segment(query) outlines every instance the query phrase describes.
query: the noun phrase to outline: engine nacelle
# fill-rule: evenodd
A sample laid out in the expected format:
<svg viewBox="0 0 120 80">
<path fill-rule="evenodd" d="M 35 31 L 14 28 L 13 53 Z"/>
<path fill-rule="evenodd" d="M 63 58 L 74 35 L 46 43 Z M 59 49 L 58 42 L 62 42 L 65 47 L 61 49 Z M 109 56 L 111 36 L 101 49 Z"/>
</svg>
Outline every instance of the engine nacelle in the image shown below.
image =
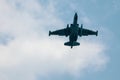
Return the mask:
<svg viewBox="0 0 120 80">
<path fill-rule="evenodd" d="M 69 24 L 67 24 L 67 30 L 69 28 Z"/>
<path fill-rule="evenodd" d="M 79 27 L 79 24 L 77 24 L 77 27 Z"/>
<path fill-rule="evenodd" d="M 69 24 L 67 24 L 66 33 L 66 38 L 69 34 Z"/>
<path fill-rule="evenodd" d="M 69 25 L 72 27 L 73 25 L 74 24 Z"/>
</svg>

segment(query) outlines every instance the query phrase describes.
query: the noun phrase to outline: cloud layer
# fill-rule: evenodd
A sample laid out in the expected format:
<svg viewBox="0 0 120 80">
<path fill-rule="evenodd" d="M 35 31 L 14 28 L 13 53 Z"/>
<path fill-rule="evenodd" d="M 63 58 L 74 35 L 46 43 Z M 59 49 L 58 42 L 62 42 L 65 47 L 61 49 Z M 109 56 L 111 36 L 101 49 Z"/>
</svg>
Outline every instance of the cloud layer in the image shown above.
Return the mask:
<svg viewBox="0 0 120 80">
<path fill-rule="evenodd" d="M 3 34 L 10 36 L 8 37 L 7 38 L 7 43 L 6 45 L 0 44 L 0 80 L 37 80 L 42 78 L 43 77 L 49 77 L 45 79 L 47 80 L 51 80 L 48 78 L 54 77 L 54 75 L 61 76 L 65 74 L 71 75 L 73 77 L 77 77 L 81 74 L 86 71 L 93 70 L 101 70 L 106 65 L 107 59 L 107 58 L 104 53 L 105 53 L 105 46 L 100 42 L 91 41 L 83 40 L 81 38 L 81 46 L 77 47 L 75 47 L 72 49 L 63 45 L 63 44 L 66 40 L 60 38 L 62 37 L 48 37 L 48 29 L 57 29 L 64 25 L 64 22 L 55 14 L 59 13 L 57 12 L 54 4 L 52 1 L 48 2 L 47 6 L 42 5 L 41 3 L 36 0 L 25 0 L 27 1 L 21 0 L 0 0 L 0 6 L 1 4 L 0 11 L 0 33 L 3 37 L 5 35 Z M 54 25 L 59 27 L 54 28 L 49 26 Z M 0 38 L 2 41 L 6 40 L 6 36 L 5 38 Z"/>
</svg>

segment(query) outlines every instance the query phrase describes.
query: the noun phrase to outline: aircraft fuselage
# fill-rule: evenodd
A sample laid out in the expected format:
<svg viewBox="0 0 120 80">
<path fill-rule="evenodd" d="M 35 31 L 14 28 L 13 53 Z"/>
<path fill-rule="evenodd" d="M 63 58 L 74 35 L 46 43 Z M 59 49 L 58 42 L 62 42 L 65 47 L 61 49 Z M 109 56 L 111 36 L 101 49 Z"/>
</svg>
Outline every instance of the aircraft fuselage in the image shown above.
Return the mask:
<svg viewBox="0 0 120 80">
<path fill-rule="evenodd" d="M 73 42 L 76 42 L 78 38 L 79 25 L 78 23 L 77 25 L 77 16 L 78 18 L 77 14 L 77 12 L 74 16 L 73 24 L 71 24 L 70 28 L 70 32 L 71 32 L 69 37 L 69 41 L 73 44 Z M 71 46 L 72 48 L 72 45 Z"/>
<path fill-rule="evenodd" d="M 70 27 L 70 31 L 71 29 L 70 33 L 71 31 L 69 38 L 70 42 L 78 41 L 77 40 L 78 36 L 78 32 L 79 28 L 78 25 L 76 25 L 72 24 Z"/>
</svg>

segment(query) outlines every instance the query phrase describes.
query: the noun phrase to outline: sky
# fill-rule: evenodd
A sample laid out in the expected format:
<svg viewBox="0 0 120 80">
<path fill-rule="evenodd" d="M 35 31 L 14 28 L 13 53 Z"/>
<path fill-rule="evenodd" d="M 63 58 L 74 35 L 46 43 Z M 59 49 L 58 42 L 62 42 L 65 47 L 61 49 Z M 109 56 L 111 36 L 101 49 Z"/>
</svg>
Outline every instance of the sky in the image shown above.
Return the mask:
<svg viewBox="0 0 120 80">
<path fill-rule="evenodd" d="M 0 80 L 119 80 L 120 78 L 120 68 L 119 70 L 120 65 L 119 60 L 120 62 L 119 53 L 120 47 L 119 43 L 120 39 L 120 34 L 119 30 L 120 24 L 120 0 L 0 0 Z M 78 42 L 80 42 L 80 46 L 74 47 L 72 50 L 69 46 L 64 46 L 64 43 L 70 39 L 67 37 L 53 36 L 49 37 L 48 34 L 49 30 L 53 31 L 59 29 L 66 28 L 68 24 L 72 24 L 75 11 L 78 15 L 78 23 L 83 25 L 83 27 L 93 30 L 98 30 L 98 36 L 79 37 Z"/>
</svg>

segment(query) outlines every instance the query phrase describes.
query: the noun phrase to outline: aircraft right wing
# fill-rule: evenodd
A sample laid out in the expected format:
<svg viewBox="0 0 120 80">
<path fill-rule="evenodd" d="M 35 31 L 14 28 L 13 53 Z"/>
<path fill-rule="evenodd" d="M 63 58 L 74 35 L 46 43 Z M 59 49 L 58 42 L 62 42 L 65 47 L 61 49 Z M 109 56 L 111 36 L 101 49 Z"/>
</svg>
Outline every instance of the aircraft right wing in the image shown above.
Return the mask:
<svg viewBox="0 0 120 80">
<path fill-rule="evenodd" d="M 70 28 L 68 27 L 66 28 L 54 31 L 50 32 L 52 31 L 49 31 L 49 36 L 52 35 L 57 35 L 62 36 L 66 36 L 70 35 Z"/>
<path fill-rule="evenodd" d="M 92 35 L 96 35 L 97 36 L 98 35 L 98 31 L 93 31 L 88 29 L 80 28 L 79 29 L 79 34 L 78 32 L 79 36 L 85 36 Z"/>
</svg>

